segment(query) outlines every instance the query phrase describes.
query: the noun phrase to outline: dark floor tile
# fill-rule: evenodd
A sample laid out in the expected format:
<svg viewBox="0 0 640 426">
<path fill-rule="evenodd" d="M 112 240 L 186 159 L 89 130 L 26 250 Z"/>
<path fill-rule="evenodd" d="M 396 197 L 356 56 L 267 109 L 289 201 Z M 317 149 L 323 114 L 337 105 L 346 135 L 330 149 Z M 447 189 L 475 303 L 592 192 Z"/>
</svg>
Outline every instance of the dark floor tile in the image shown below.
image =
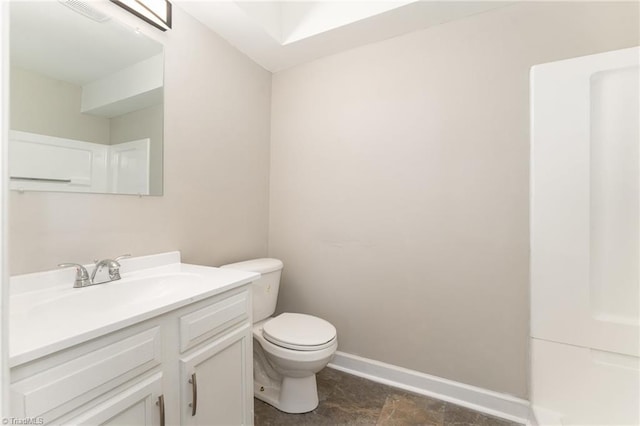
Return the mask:
<svg viewBox="0 0 640 426">
<path fill-rule="evenodd" d="M 432 426 L 518 426 L 518 424 L 490 416 L 432 398 L 404 391 L 329 368 L 325 368 L 317 376 L 319 406 L 311 412 L 302 414 L 289 414 L 281 412 L 273 407 L 256 399 L 254 400 L 255 426 L 354 426 L 358 425 L 399 426 L 427 425 Z"/>
<path fill-rule="evenodd" d="M 319 406 L 311 412 L 302 414 L 286 414 L 256 399 L 254 404 L 255 420 L 255 426 L 280 425 L 325 425 L 329 426 L 340 425 L 375 425 L 385 401 L 387 394 L 386 386 L 355 376 L 343 373 L 326 367 L 317 375 Z"/>
<path fill-rule="evenodd" d="M 481 415 L 480 425 L 483 426 L 524 426 L 521 424 L 516 422 L 487 415 Z"/>
<path fill-rule="evenodd" d="M 445 405 L 444 422 L 444 426 L 478 426 L 481 419 L 481 413 L 462 407 L 448 403 Z"/>
<path fill-rule="evenodd" d="M 378 426 L 409 426 L 418 425 L 443 426 L 445 404 L 444 402 L 422 396 L 410 394 L 393 394 L 388 396 L 383 407 L 377 423 Z"/>
<path fill-rule="evenodd" d="M 284 413 L 261 401 L 255 398 L 254 399 L 254 426 L 286 426 L 290 425 L 294 426 L 302 423 L 298 420 L 298 415 Z"/>
<path fill-rule="evenodd" d="M 317 377 L 320 405 L 314 412 L 318 417 L 333 420 L 336 424 L 347 425 L 372 425 L 376 423 L 386 399 L 388 392 L 387 386 L 355 376 L 343 373 L 326 367 Z"/>
<path fill-rule="evenodd" d="M 316 426 L 353 425 L 375 425 L 386 400 L 390 387 L 335 370 L 326 368 L 317 375 L 319 405 L 313 412 L 301 414 L 285 414 L 259 400 L 255 400 L 255 426 L 270 425 L 312 425 Z"/>
<path fill-rule="evenodd" d="M 521 424 L 485 414 L 463 407 L 448 403 L 447 402 L 445 410 L 444 426 L 522 426 Z"/>
</svg>

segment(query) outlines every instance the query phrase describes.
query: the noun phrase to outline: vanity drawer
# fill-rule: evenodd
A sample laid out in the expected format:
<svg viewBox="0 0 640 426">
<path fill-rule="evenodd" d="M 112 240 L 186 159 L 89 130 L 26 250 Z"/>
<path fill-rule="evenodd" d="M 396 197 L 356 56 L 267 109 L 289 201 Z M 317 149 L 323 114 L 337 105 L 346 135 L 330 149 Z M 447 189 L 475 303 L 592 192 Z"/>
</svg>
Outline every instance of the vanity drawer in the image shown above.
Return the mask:
<svg viewBox="0 0 640 426">
<path fill-rule="evenodd" d="M 109 391 L 161 363 L 161 340 L 160 327 L 157 326 L 134 335 L 114 341 L 107 337 L 112 342 L 102 347 L 16 382 L 11 385 L 11 416 L 55 418 L 76 408 L 99 395 Z"/>
<path fill-rule="evenodd" d="M 248 291 L 246 291 L 230 296 L 190 313 L 180 317 L 180 351 L 183 352 L 238 323 L 249 318 L 250 306 L 250 300 Z"/>
</svg>

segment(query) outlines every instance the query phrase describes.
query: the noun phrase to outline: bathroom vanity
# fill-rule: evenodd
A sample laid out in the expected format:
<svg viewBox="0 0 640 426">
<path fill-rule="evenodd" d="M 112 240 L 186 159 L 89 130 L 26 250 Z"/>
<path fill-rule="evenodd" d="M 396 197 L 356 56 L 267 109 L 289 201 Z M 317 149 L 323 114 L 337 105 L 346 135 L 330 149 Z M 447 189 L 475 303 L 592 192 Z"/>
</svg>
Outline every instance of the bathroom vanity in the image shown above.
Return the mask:
<svg viewBox="0 0 640 426">
<path fill-rule="evenodd" d="M 11 416 L 15 418 L 43 418 L 44 424 L 183 425 L 253 425 L 251 294 L 248 284 L 261 276 L 256 273 L 183 264 L 179 252 L 121 260 L 122 280 L 84 288 L 73 288 L 74 271 L 70 269 L 12 277 L 10 318 Z"/>
</svg>

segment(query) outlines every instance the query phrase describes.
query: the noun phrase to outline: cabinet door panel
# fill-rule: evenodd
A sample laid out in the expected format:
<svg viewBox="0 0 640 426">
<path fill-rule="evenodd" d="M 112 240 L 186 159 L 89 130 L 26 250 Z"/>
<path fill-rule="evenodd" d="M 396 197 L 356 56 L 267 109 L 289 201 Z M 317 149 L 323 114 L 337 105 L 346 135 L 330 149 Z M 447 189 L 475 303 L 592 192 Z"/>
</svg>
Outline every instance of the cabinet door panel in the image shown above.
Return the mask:
<svg viewBox="0 0 640 426">
<path fill-rule="evenodd" d="M 247 324 L 239 329 L 206 345 L 181 359 L 182 425 L 246 425 L 253 423 L 253 398 L 251 361 L 252 353 L 251 326 Z M 193 403 L 197 405 L 193 416 Z M 191 379 L 195 373 L 195 385 Z"/>
<path fill-rule="evenodd" d="M 150 426 L 160 424 L 160 410 L 157 403 L 162 387 L 162 374 L 158 373 L 128 388 L 108 399 L 102 403 L 83 413 L 54 423 L 69 425 L 102 425 L 125 426 Z"/>
<path fill-rule="evenodd" d="M 183 352 L 213 337 L 226 329 L 230 329 L 231 327 L 248 318 L 251 308 L 248 290 L 230 297 L 229 297 L 185 315 L 180 318 L 180 351 Z"/>
<path fill-rule="evenodd" d="M 100 425 L 105 426 L 111 425 L 113 426 L 136 425 L 148 425 L 148 413 L 146 401 L 143 400 L 123 411 L 117 414 L 105 422 Z"/>
<path fill-rule="evenodd" d="M 160 364 L 162 360 L 161 347 L 161 335 L 159 326 L 115 342 L 67 362 L 12 384 L 11 389 L 12 393 L 11 402 L 13 415 L 29 417 L 42 416 L 46 419 L 59 417 L 79 407 L 102 394 L 123 384 L 144 372 Z"/>
</svg>

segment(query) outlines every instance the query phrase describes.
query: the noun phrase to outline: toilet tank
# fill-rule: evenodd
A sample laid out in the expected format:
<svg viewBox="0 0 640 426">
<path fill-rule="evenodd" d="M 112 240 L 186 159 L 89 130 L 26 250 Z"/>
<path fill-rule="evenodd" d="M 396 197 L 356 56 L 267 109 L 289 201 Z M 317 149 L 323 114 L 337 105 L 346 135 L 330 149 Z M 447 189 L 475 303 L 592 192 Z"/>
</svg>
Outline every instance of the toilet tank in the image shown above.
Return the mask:
<svg viewBox="0 0 640 426">
<path fill-rule="evenodd" d="M 245 271 L 261 273 L 262 277 L 252 283 L 253 321 L 255 323 L 271 316 L 275 311 L 281 275 L 283 264 L 281 260 L 270 258 L 261 258 L 224 265 L 220 268 L 231 268 Z"/>
</svg>

